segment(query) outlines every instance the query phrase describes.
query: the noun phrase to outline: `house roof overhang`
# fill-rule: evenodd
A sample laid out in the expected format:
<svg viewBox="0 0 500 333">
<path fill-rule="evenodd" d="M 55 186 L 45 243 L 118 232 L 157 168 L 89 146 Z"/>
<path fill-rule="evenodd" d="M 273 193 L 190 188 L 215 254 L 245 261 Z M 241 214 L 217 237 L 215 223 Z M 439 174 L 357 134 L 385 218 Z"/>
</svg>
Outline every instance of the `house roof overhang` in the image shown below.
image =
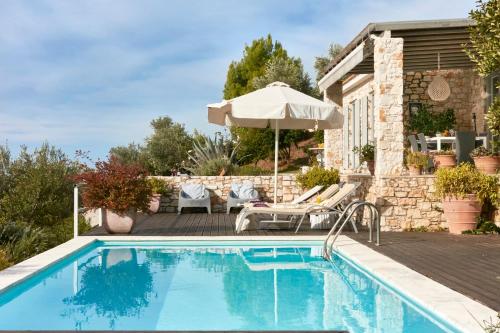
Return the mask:
<svg viewBox="0 0 500 333">
<path fill-rule="evenodd" d="M 351 74 L 368 74 L 374 72 L 373 47 L 372 35 L 378 35 L 389 30 L 392 38 L 403 38 L 403 71 L 419 71 L 437 69 L 437 60 L 439 52 L 441 69 L 464 68 L 472 68 L 473 64 L 464 51 L 464 47 L 470 43 L 468 28 L 476 23 L 472 20 L 464 19 L 408 21 L 396 22 L 370 23 L 353 39 L 327 67 L 325 75 L 317 84 L 322 92 L 336 82 Z"/>
</svg>

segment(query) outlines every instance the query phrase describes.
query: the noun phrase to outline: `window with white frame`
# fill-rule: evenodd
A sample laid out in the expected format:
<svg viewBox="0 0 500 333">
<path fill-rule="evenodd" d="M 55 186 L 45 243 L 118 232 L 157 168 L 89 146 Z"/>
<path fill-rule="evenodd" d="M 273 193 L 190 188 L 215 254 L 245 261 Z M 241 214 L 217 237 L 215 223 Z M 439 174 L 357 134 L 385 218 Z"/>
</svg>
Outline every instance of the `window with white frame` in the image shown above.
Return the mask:
<svg viewBox="0 0 500 333">
<path fill-rule="evenodd" d="M 354 169 L 359 167 L 361 163 L 358 155 L 353 152 L 354 147 L 361 147 L 369 143 L 373 145 L 375 141 L 374 122 L 373 93 L 359 98 L 344 106 L 343 111 L 344 120 L 343 127 L 343 165 L 344 169 Z"/>
</svg>

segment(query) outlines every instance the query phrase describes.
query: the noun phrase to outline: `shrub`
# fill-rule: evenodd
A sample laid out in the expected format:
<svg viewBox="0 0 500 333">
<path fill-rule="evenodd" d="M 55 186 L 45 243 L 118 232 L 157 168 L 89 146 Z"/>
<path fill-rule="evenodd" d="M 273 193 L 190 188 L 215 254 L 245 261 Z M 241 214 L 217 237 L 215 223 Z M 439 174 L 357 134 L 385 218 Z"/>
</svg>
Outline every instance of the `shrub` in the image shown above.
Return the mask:
<svg viewBox="0 0 500 333">
<path fill-rule="evenodd" d="M 158 194 L 164 196 L 169 195 L 172 191 L 172 185 L 166 180 L 160 178 L 154 177 L 150 177 L 152 178 L 148 178 L 148 182 L 152 190 L 153 195 L 154 194 Z"/>
<path fill-rule="evenodd" d="M 367 144 L 361 147 L 354 147 L 353 152 L 360 155 L 360 162 L 362 163 L 366 161 L 373 161 L 375 158 L 375 146 L 371 144 Z"/>
<path fill-rule="evenodd" d="M 18 158 L 13 160 L 7 157 L 10 153 L 5 146 L 2 151 L 2 179 L 0 189 L 0 217 L 7 221 L 17 221 L 39 226 L 46 226 L 53 225 L 71 214 L 73 205 L 73 184 L 72 177 L 79 172 L 79 163 L 70 160 L 59 150 L 46 143 L 32 153 L 28 152 L 26 148 L 22 149 Z"/>
<path fill-rule="evenodd" d="M 469 163 L 461 163 L 460 165 L 454 168 L 439 168 L 436 173 L 436 180 L 435 184 L 436 190 L 436 195 L 441 198 L 449 197 L 464 198 L 470 194 L 475 194 L 481 202 L 488 200 L 494 205 L 498 207 L 498 193 L 499 189 L 498 178 L 482 174 Z"/>
<path fill-rule="evenodd" d="M 409 166 L 413 166 L 419 168 L 423 168 L 427 166 L 429 162 L 429 158 L 426 154 L 419 152 L 408 152 L 406 156 L 406 164 Z"/>
<path fill-rule="evenodd" d="M 316 166 L 315 166 L 305 173 L 297 175 L 296 180 L 299 185 L 304 188 L 312 188 L 317 185 L 330 186 L 330 185 L 338 183 L 340 179 L 339 171 L 335 169 L 326 169 Z"/>
<path fill-rule="evenodd" d="M 409 123 L 408 128 L 410 132 L 421 133 L 431 136 L 437 133 L 440 133 L 446 130 L 453 129 L 456 123 L 456 118 L 453 109 L 447 109 L 446 111 L 439 113 L 435 113 L 430 110 L 430 106 L 426 105 L 423 105 L 421 110 L 412 115 Z"/>
<path fill-rule="evenodd" d="M 47 234 L 40 228 L 31 226 L 25 223 L 11 222 L 5 222 L 0 224 L 0 243 L 3 249 L 3 256 L 11 263 L 16 263 L 26 259 L 34 255 L 44 251 L 49 248 Z"/>
<path fill-rule="evenodd" d="M 144 211 L 147 211 L 152 194 L 152 190 L 146 178 L 146 172 L 142 167 L 135 165 L 124 165 L 120 163 L 116 157 L 111 156 L 108 161 L 100 161 L 95 163 L 95 170 L 91 170 L 83 173 L 75 177 L 76 180 L 84 183 L 82 197 L 84 206 L 91 209 L 104 208 L 109 209 L 119 214 L 127 212 L 132 208 Z"/>
<path fill-rule="evenodd" d="M 251 165 L 244 165 L 242 166 L 237 166 L 233 169 L 232 174 L 232 175 L 243 176 L 251 176 L 268 175 L 272 175 L 274 171 L 273 170 L 265 169 Z"/>
</svg>

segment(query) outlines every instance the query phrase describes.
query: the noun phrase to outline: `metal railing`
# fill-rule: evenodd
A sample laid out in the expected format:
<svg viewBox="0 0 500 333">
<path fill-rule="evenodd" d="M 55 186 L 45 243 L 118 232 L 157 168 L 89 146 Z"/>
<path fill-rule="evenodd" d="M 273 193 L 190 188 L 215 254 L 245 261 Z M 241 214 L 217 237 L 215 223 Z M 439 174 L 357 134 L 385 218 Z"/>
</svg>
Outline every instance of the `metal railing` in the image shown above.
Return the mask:
<svg viewBox="0 0 500 333">
<path fill-rule="evenodd" d="M 338 237 L 347 223 L 352 217 L 355 212 L 362 208 L 369 207 L 370 215 L 368 226 L 369 230 L 369 238 L 368 242 L 373 242 L 373 233 L 374 225 L 375 223 L 376 235 L 376 246 L 380 245 L 380 215 L 376 206 L 369 202 L 358 200 L 356 200 L 347 205 L 334 224 L 325 239 L 323 247 L 323 255 L 327 260 L 331 260 L 331 255 L 333 248 L 333 246 Z M 336 232 L 337 226 L 340 226 Z"/>
</svg>

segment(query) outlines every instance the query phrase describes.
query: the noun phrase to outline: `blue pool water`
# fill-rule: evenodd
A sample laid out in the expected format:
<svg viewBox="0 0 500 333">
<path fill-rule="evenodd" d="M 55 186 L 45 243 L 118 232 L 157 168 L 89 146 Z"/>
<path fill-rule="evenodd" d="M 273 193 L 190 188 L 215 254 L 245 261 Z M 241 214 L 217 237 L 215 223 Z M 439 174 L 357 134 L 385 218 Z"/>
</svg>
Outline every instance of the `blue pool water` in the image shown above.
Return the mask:
<svg viewBox="0 0 500 333">
<path fill-rule="evenodd" d="M 223 246 L 188 243 L 182 245 L 171 243 L 106 243 L 98 242 L 80 251 L 31 278 L 0 294 L 0 329 L 89 330 L 238 330 L 347 330 L 352 333 L 361 332 L 454 332 L 452 327 L 406 301 L 394 291 L 378 282 L 343 258 L 336 256 L 331 264 L 321 257 L 321 246 L 281 244 L 277 247 L 234 243 Z"/>
</svg>

